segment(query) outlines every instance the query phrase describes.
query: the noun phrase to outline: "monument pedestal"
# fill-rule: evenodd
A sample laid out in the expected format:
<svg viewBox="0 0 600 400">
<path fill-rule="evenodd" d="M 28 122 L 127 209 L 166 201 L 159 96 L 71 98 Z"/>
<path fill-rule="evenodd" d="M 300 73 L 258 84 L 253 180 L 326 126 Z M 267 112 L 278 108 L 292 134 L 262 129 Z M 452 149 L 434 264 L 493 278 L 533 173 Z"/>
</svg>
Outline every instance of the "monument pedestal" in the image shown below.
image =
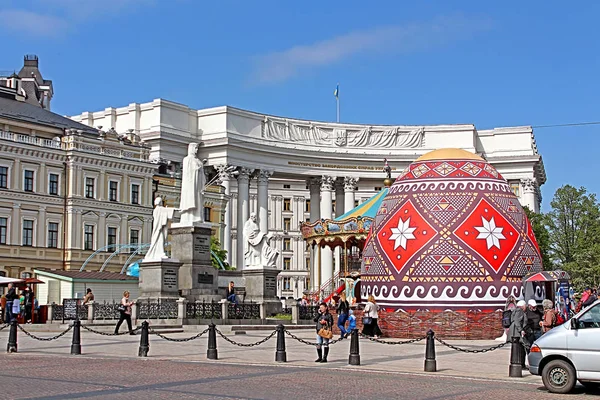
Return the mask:
<svg viewBox="0 0 600 400">
<path fill-rule="evenodd" d="M 282 311 L 282 303 L 277 297 L 277 277 L 281 271 L 270 268 L 261 268 L 259 269 L 247 269 L 242 271 L 242 275 L 245 281 L 246 299 L 263 305 L 266 315 L 260 317 L 264 318 Z"/>
<path fill-rule="evenodd" d="M 212 266 L 210 250 L 211 224 L 203 223 L 190 226 L 181 226 L 181 224 L 173 224 L 170 230 L 171 238 L 171 254 L 175 255 L 182 264 L 179 273 L 179 288 L 183 297 L 190 301 L 202 300 L 209 301 L 219 301 L 223 297 L 218 295 L 218 270 Z"/>
<path fill-rule="evenodd" d="M 166 259 L 159 261 L 149 261 L 140 263 L 139 272 L 139 299 L 158 298 L 164 299 L 167 298 L 179 299 L 179 273 L 182 263 L 172 259 Z"/>
</svg>

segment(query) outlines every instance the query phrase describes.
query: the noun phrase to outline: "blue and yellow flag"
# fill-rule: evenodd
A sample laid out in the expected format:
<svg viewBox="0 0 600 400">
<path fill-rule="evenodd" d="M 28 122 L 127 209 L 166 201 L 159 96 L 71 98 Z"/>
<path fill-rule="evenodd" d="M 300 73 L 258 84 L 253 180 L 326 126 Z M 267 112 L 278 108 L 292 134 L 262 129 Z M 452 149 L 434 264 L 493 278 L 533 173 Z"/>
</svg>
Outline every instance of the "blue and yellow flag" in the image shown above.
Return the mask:
<svg viewBox="0 0 600 400">
<path fill-rule="evenodd" d="M 336 87 L 335 91 L 334 92 L 334 96 L 337 98 L 339 98 L 339 83 Z"/>
</svg>

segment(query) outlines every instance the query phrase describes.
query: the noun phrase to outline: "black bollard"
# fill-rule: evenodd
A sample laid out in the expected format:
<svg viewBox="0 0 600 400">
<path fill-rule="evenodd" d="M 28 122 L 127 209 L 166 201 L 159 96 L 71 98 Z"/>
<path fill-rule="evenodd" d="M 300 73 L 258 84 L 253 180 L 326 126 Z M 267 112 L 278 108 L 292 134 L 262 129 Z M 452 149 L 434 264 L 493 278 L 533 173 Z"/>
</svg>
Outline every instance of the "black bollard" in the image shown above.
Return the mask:
<svg viewBox="0 0 600 400">
<path fill-rule="evenodd" d="M 360 365 L 359 342 L 359 338 L 358 329 L 353 329 L 351 335 L 350 350 L 349 361 L 349 365 Z"/>
<path fill-rule="evenodd" d="M 77 318 L 73 323 L 73 332 L 71 350 L 71 355 L 80 355 L 81 353 L 81 346 L 80 331 L 81 323 L 79 319 Z"/>
<path fill-rule="evenodd" d="M 287 362 L 287 358 L 286 354 L 284 326 L 283 324 L 279 324 L 276 329 L 277 329 L 277 343 L 275 361 L 278 362 Z"/>
<path fill-rule="evenodd" d="M 509 377 L 522 377 L 521 355 L 523 351 L 522 346 L 520 343 L 520 338 L 516 337 L 511 337 L 511 349 L 509 371 Z"/>
<path fill-rule="evenodd" d="M 429 329 L 427 333 L 426 344 L 426 350 L 424 368 L 424 372 L 437 372 L 437 365 L 435 351 L 435 347 L 434 330 Z"/>
<path fill-rule="evenodd" d="M 214 323 L 211 323 L 209 326 L 208 346 L 207 353 L 207 358 L 211 360 L 217 360 L 218 358 L 217 346 L 216 339 L 216 327 Z"/>
<path fill-rule="evenodd" d="M 140 344 L 138 354 L 139 357 L 147 357 L 149 350 L 149 325 L 148 321 L 143 321 L 145 322 L 142 322 Z"/>
<path fill-rule="evenodd" d="M 8 341 L 7 348 L 7 352 L 10 353 L 17 352 L 17 323 L 16 319 L 13 319 L 10 323 L 10 328 Z"/>
</svg>

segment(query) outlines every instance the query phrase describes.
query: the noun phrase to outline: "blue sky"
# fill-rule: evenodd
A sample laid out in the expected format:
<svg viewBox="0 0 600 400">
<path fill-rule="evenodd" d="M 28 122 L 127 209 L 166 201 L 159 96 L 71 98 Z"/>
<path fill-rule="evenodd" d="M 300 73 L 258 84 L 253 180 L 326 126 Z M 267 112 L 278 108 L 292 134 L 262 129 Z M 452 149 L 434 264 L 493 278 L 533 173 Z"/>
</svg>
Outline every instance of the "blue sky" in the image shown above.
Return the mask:
<svg viewBox="0 0 600 400">
<path fill-rule="evenodd" d="M 600 80 L 599 29 L 600 2 L 583 1 L 572 7 L 557 1 L 431 1 L 427 2 L 303 1 L 83 0 L 3 0 L 0 4 L 1 70 L 20 69 L 24 53 L 38 54 L 43 75 L 55 83 L 54 111 L 66 115 L 164 98 L 198 108 L 227 105 L 278 115 L 319 120 L 335 120 L 334 86 L 340 81 L 341 121 L 381 124 L 423 124 L 474 123 L 479 129 L 515 125 L 540 125 L 600 121 Z M 581 127 L 541 128 L 534 131 L 549 179 L 542 188 L 545 210 L 556 188 L 567 183 L 599 192 L 600 184 L 592 171 L 599 169 L 600 124 Z"/>
</svg>

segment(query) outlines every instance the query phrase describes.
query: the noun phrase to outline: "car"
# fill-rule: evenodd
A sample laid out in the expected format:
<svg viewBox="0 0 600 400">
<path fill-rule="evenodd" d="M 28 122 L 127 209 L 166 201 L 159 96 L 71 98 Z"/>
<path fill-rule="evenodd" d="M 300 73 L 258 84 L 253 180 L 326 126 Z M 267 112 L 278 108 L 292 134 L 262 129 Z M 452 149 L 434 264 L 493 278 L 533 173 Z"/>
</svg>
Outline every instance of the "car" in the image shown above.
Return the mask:
<svg viewBox="0 0 600 400">
<path fill-rule="evenodd" d="M 550 392 L 564 394 L 571 392 L 575 385 L 577 380 L 589 390 L 600 390 L 600 299 L 586 309 L 581 311 L 569 320 L 546 333 L 533 343 L 528 357 L 530 374 L 541 375 L 544 385 Z"/>
</svg>

